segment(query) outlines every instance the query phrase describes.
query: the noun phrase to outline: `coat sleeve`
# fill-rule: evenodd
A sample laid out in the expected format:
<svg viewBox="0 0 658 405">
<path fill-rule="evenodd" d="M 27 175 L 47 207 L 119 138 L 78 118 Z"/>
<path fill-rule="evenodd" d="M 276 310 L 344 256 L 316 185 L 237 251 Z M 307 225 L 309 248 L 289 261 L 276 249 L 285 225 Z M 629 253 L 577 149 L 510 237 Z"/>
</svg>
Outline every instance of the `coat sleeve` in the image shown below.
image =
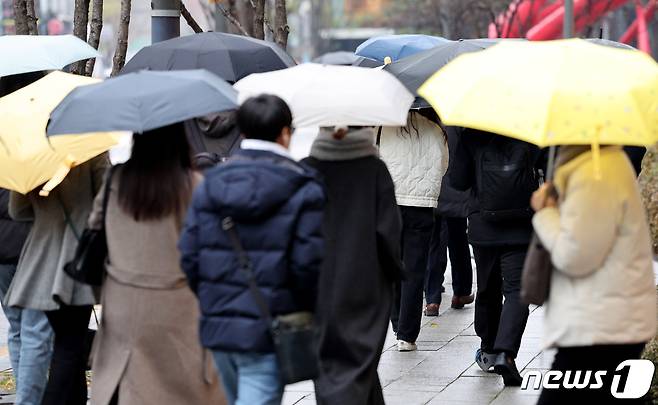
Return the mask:
<svg viewBox="0 0 658 405">
<path fill-rule="evenodd" d="M 326 200 L 324 190 L 318 182 L 311 182 L 304 188 L 303 203 L 298 216 L 293 236 L 290 254 L 291 284 L 294 296 L 301 308 L 305 310 L 314 310 L 316 297 L 318 278 L 324 255 L 324 241 L 322 228 L 324 208 Z"/>
<path fill-rule="evenodd" d="M 383 162 L 381 162 L 377 178 L 377 223 L 376 228 L 377 252 L 380 265 L 383 271 L 391 281 L 397 281 L 403 278 L 403 266 L 401 258 L 401 244 L 402 222 L 395 196 L 394 184 L 386 166 Z"/>
<path fill-rule="evenodd" d="M 203 184 L 196 189 L 184 223 L 179 242 L 178 247 L 181 254 L 181 267 L 187 278 L 190 287 L 196 294 L 199 278 L 198 272 L 199 264 L 199 240 L 198 211 L 196 208 L 198 201 L 202 198 Z"/>
<path fill-rule="evenodd" d="M 103 206 L 103 202 L 105 194 L 105 182 L 107 179 L 103 181 L 103 184 L 100 190 L 96 195 L 93 204 L 92 210 L 89 217 L 87 225 L 89 229 L 101 229 L 103 225 L 102 222 Z"/>
<path fill-rule="evenodd" d="M 584 277 L 593 273 L 602 266 L 613 246 L 617 232 L 618 220 L 622 208 L 619 203 L 619 199 L 613 197 L 609 188 L 604 181 L 596 181 L 590 178 L 572 178 L 565 194 L 565 198 L 559 208 L 546 208 L 538 212 L 533 219 L 533 225 L 538 236 L 551 255 L 552 260 L 556 269 L 572 277 Z"/>
<path fill-rule="evenodd" d="M 24 195 L 13 191 L 10 194 L 8 209 L 9 214 L 11 218 L 17 221 L 33 221 L 35 217 L 34 209 L 29 199 L 28 195 Z"/>
<path fill-rule="evenodd" d="M 450 163 L 450 182 L 451 186 L 460 191 L 466 191 L 475 186 L 475 169 L 474 158 L 467 144 L 468 140 L 467 138 L 469 135 L 462 134 L 456 135 L 455 148 L 452 161 Z"/>
</svg>

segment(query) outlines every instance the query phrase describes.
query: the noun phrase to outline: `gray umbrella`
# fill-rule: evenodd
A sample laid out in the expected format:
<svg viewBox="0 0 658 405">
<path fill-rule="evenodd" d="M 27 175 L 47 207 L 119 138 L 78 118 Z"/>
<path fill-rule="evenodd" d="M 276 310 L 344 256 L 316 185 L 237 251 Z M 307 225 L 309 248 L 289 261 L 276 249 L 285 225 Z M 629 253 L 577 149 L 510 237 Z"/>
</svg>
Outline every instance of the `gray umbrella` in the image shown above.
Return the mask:
<svg viewBox="0 0 658 405">
<path fill-rule="evenodd" d="M 70 134 L 107 131 L 129 131 L 139 133 L 196 117 L 237 108 L 237 92 L 227 83 L 215 75 L 205 70 L 190 70 L 188 71 L 164 72 L 141 71 L 112 78 L 100 83 L 76 88 L 64 98 L 51 114 L 51 119 L 47 131 L 47 135 Z"/>
<path fill-rule="evenodd" d="M 587 38 L 586 41 L 596 44 L 610 47 L 623 49 L 636 50 L 636 48 L 635 48 L 630 45 L 610 40 L 598 38 Z"/>
</svg>

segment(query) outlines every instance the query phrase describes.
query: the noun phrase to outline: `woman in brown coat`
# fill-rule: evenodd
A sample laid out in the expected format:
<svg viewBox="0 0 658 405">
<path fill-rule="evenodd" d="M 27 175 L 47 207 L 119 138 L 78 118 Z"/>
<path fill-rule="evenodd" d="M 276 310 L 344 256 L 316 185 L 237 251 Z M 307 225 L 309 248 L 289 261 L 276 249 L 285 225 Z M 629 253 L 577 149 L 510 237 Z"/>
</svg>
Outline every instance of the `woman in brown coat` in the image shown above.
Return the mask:
<svg viewBox="0 0 658 405">
<path fill-rule="evenodd" d="M 184 215 L 194 187 L 201 177 L 192 170 L 190 150 L 182 124 L 174 125 L 135 135 L 131 159 L 111 173 L 111 184 L 106 217 L 106 230 L 109 260 L 102 298 L 103 314 L 94 349 L 91 403 L 95 405 L 118 404 L 122 405 L 201 404 L 225 404 L 211 358 L 200 344 L 198 333 L 198 305 L 179 266 L 179 253 L 176 247 Z M 94 210 L 90 218 L 90 227 L 97 229 L 101 227 L 104 192 L 100 192 L 95 202 Z"/>
</svg>

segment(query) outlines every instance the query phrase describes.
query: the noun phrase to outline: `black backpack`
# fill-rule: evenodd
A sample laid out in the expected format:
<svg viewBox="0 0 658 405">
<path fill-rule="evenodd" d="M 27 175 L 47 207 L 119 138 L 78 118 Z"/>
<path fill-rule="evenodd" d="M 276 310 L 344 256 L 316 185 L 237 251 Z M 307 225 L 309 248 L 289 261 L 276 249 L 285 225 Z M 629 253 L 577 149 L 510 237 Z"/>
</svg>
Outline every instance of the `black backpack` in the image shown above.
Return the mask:
<svg viewBox="0 0 658 405">
<path fill-rule="evenodd" d="M 531 218 L 533 214 L 530 204 L 530 200 L 533 193 L 540 186 L 540 176 L 538 171 L 535 167 L 538 151 L 536 147 L 525 142 L 500 136 L 492 136 L 491 140 L 484 148 L 476 167 L 477 172 L 476 191 L 482 218 L 489 221 L 505 221 Z"/>
<path fill-rule="evenodd" d="M 196 169 L 204 171 L 228 159 L 232 154 L 239 147 L 241 139 L 240 132 L 235 121 L 235 117 L 233 112 L 213 114 L 207 116 L 189 120 L 184 123 L 188 139 L 192 148 L 193 156 L 193 162 Z"/>
</svg>

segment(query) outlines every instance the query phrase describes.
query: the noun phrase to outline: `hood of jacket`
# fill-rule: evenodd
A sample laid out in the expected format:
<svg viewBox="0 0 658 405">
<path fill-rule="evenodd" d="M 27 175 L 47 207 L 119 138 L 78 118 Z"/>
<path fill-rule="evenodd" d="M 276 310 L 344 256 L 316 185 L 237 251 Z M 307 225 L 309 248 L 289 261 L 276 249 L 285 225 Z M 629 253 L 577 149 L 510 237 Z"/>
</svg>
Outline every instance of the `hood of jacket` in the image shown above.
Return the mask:
<svg viewBox="0 0 658 405">
<path fill-rule="evenodd" d="M 313 171 L 290 159 L 267 151 L 249 150 L 239 150 L 231 160 L 207 173 L 203 188 L 207 197 L 203 203 L 204 207 L 200 207 L 213 211 L 221 211 L 223 216 L 230 216 L 241 222 L 257 222 L 261 219 L 269 216 L 286 203 L 289 198 L 310 181 L 314 181 Z"/>
<path fill-rule="evenodd" d="M 593 158 L 593 152 L 587 147 L 574 146 L 576 147 L 562 147 L 557 158 L 558 167 L 555 172 L 554 180 L 554 184 L 559 192 L 566 190 L 568 181 L 572 174 L 585 164 L 589 163 Z M 600 158 L 621 151 L 621 146 L 608 146 L 600 149 Z M 594 167 L 590 174 L 593 181 L 595 177 L 597 169 Z"/>
</svg>

